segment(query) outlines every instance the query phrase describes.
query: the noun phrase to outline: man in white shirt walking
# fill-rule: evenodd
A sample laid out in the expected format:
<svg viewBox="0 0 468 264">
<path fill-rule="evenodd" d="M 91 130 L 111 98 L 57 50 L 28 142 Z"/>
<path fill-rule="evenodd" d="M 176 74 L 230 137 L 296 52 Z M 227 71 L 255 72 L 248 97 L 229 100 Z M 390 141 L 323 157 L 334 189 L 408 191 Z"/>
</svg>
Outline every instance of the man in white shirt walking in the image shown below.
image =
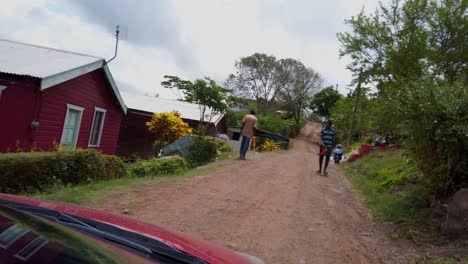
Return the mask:
<svg viewBox="0 0 468 264">
<path fill-rule="evenodd" d="M 246 158 L 246 154 L 248 150 L 251 139 L 251 138 L 255 136 L 255 132 L 257 123 L 257 119 L 255 115 L 256 114 L 254 110 L 251 110 L 249 115 L 247 115 L 244 117 L 242 126 L 241 131 L 242 139 L 240 149 L 240 159 L 245 160 Z"/>
</svg>

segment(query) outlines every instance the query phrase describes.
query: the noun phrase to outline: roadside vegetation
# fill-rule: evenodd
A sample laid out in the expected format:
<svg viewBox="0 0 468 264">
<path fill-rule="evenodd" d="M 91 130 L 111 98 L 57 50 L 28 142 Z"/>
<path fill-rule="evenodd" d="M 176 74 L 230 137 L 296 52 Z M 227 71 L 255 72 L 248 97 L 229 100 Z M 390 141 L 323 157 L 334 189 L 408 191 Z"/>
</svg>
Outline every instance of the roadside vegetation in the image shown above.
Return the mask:
<svg viewBox="0 0 468 264">
<path fill-rule="evenodd" d="M 365 204 L 370 210 L 374 220 L 381 223 L 389 223 L 395 225 L 390 235 L 391 239 L 406 239 L 414 241 L 416 245 L 432 249 L 428 252 L 423 253 L 416 251 L 408 255 L 408 263 L 417 264 L 443 264 L 468 263 L 468 257 L 466 249 L 467 242 L 462 240 L 456 241 L 450 241 L 441 230 L 440 226 L 445 215 L 445 206 L 441 202 L 436 206 L 428 206 L 425 192 L 430 192 L 421 181 L 424 176 L 417 167 L 415 161 L 408 157 L 408 150 L 398 150 L 394 151 L 374 151 L 358 160 L 343 164 L 342 168 L 346 176 L 359 191 Z"/>
<path fill-rule="evenodd" d="M 197 167 L 218 159 L 224 159 L 232 157 L 232 148 L 223 140 L 207 136 L 202 138 L 194 138 L 195 143 L 185 158 L 176 156 L 157 159 L 140 160 L 130 164 L 124 163 L 118 156 L 105 155 L 93 149 L 65 150 L 59 150 L 52 152 L 25 152 L 1 154 L 0 159 L 0 192 L 41 197 L 77 203 L 83 200 L 88 200 L 100 195 L 100 190 L 141 182 L 163 182 L 170 179 L 190 176 L 202 172 Z"/>
<path fill-rule="evenodd" d="M 405 150 L 391 151 L 373 151 L 368 155 L 342 166 L 348 178 L 362 194 L 363 199 L 377 221 L 395 224 L 396 228 L 391 237 L 396 239 L 403 238 L 431 248 L 442 245 L 451 245 L 449 252 L 433 250 L 423 254 L 415 253 L 410 259 L 410 263 L 467 263 L 467 252 L 455 253 L 467 246 L 466 241 L 456 241 L 454 237 L 447 238 L 446 233 L 454 233 L 443 229 L 458 227 L 452 223 L 450 227 L 447 209 L 451 202 L 451 197 L 460 189 L 468 187 L 468 115 L 467 34 L 467 1 L 437 0 L 394 0 L 388 3 L 382 3 L 375 13 L 361 12 L 346 21 L 352 31 L 338 34 L 341 56 L 350 56 L 351 62 L 347 67 L 353 72 L 355 89 L 350 91 L 346 96 L 336 96 L 330 90 L 313 99 L 312 106 L 316 113 L 333 120 L 338 135 L 337 142 L 343 144 L 348 152 L 357 150 L 364 143 L 373 145 L 378 137 L 386 138 L 385 143 L 402 145 Z M 329 105 L 328 109 L 320 109 L 321 105 Z"/>
<path fill-rule="evenodd" d="M 180 172 L 169 173 L 165 174 L 151 174 L 141 177 L 125 177 L 111 180 L 90 182 L 90 183 L 71 186 L 56 186 L 44 191 L 28 194 L 27 195 L 42 199 L 59 201 L 76 204 L 86 204 L 106 200 L 118 193 L 123 195 L 133 193 L 136 187 L 155 188 L 171 182 L 182 179 L 206 174 L 215 171 L 221 167 L 214 165 L 210 165 Z"/>
<path fill-rule="evenodd" d="M 441 256 L 434 256 L 430 254 L 425 254 L 423 255 L 416 255 L 410 256 L 409 260 L 409 264 L 461 264 L 468 263 L 468 257 L 464 256 L 445 257 Z"/>
<path fill-rule="evenodd" d="M 373 218 L 379 222 L 394 223 L 397 227 L 392 235 L 394 239 L 403 238 L 409 239 L 421 244 L 441 245 L 447 243 L 447 239 L 440 232 L 440 222 L 443 215 L 443 210 L 442 205 L 429 207 L 424 193 L 428 191 L 420 181 L 422 174 L 417 168 L 414 160 L 408 158 L 407 150 L 398 150 L 396 151 L 374 151 L 358 160 L 344 164 L 342 167 L 346 175 L 361 193 L 364 201 L 371 211 Z"/>
<path fill-rule="evenodd" d="M 10 153 L 0 154 L 0 192 L 9 193 L 28 193 L 45 190 L 54 186 L 74 185 L 96 181 L 107 180 L 125 177 L 128 175 L 126 166 L 122 160 L 116 156 L 104 155 L 93 149 L 85 150 L 61 150 L 53 152 L 30 152 Z"/>
<path fill-rule="evenodd" d="M 345 21 L 351 27 L 351 31 L 337 34 L 341 47 L 340 52 L 341 56 L 350 56 L 351 62 L 347 67 L 353 72 L 356 89 L 335 103 L 329 113 L 343 142 L 363 141 L 370 136 L 375 139 L 375 134 L 387 135 L 394 140 L 404 143 L 408 150 L 408 158 L 413 161 L 422 176 L 417 179 L 422 186 L 419 195 L 424 198 L 428 207 L 432 207 L 444 202 L 462 187 L 468 187 L 468 107 L 467 34 L 467 1 L 437 0 L 418 0 L 412 1 L 394 0 L 386 4 L 382 3 L 376 12 L 368 14 L 363 11 Z"/>
</svg>

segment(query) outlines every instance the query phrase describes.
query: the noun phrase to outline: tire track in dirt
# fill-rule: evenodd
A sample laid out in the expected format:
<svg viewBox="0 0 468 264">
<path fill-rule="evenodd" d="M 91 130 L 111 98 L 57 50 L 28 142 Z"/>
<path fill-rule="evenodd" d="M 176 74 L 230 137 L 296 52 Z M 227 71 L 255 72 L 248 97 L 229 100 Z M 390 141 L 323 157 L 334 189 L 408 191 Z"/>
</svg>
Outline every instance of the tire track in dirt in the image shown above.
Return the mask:
<svg viewBox="0 0 468 264">
<path fill-rule="evenodd" d="M 269 263 L 403 263 L 399 249 L 392 247 L 389 240 L 369 219 L 367 210 L 363 207 L 348 181 L 342 176 L 338 168 L 331 164 L 328 177 L 320 177 L 313 172 L 319 168 L 316 156 L 319 126 L 315 124 L 308 124 L 303 130 L 292 150 L 276 153 L 248 153 L 248 161 L 233 160 L 220 170 L 206 175 L 181 180 L 156 188 L 137 188 L 126 196 L 131 196 L 128 202 L 119 197 L 89 205 L 107 211 L 118 213 L 127 206 L 132 211 L 129 216 L 191 234 L 235 250 L 257 256 Z"/>
</svg>

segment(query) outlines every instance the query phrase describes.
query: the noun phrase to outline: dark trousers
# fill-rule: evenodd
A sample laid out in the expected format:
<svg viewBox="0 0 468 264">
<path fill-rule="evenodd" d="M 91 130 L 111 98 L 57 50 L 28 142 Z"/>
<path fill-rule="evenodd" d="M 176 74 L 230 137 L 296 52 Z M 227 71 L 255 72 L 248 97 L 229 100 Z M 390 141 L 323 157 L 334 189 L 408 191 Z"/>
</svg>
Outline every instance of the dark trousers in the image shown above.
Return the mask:
<svg viewBox="0 0 468 264">
<path fill-rule="evenodd" d="M 250 141 L 251 139 L 244 136 L 242 136 L 241 144 L 240 149 L 240 157 L 245 158 L 249 147 Z"/>
</svg>

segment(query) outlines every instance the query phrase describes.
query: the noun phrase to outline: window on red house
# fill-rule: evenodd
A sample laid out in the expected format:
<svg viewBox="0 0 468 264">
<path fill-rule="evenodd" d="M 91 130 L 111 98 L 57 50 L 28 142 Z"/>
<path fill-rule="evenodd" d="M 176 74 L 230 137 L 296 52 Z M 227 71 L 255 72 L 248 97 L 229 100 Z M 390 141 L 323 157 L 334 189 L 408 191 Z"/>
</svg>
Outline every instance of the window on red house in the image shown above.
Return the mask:
<svg viewBox="0 0 468 264">
<path fill-rule="evenodd" d="M 90 147 L 98 147 L 100 144 L 102 134 L 104 125 L 104 122 L 106 111 L 107 110 L 95 107 L 95 110 L 93 120 L 90 137 L 89 144 Z"/>
</svg>

